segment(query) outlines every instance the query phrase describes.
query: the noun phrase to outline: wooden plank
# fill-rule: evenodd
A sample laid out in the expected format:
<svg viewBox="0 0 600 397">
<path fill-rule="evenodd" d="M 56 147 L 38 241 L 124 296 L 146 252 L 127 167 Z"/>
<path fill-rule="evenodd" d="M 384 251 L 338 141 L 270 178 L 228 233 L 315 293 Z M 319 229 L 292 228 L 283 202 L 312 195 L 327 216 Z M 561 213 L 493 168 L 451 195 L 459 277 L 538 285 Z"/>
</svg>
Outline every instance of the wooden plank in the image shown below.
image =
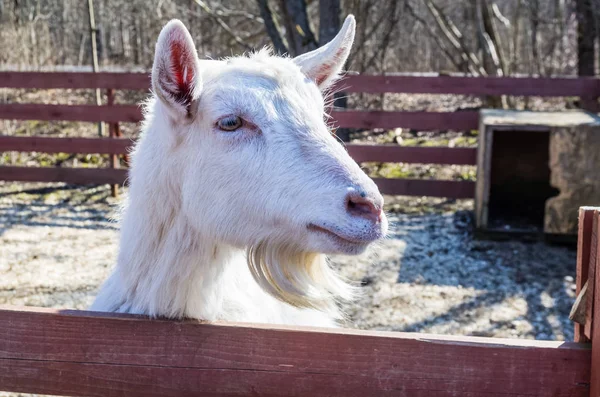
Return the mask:
<svg viewBox="0 0 600 397">
<path fill-rule="evenodd" d="M 412 163 L 457 165 L 475 165 L 476 161 L 477 149 L 473 148 L 424 147 L 413 147 L 393 145 L 375 145 L 353 144 L 346 144 L 349 153 L 356 162 L 379 162 Z"/>
<path fill-rule="evenodd" d="M 582 96 L 597 98 L 600 91 L 599 80 L 594 78 L 580 78 L 550 77 L 546 78 L 526 77 L 487 77 L 400 75 L 349 75 L 336 86 L 348 92 L 382 93 L 387 92 L 423 94 L 497 95 L 574 96 Z M 146 90 L 150 88 L 149 73 L 121 73 L 101 72 L 96 74 L 85 72 L 0 72 L 0 87 L 11 88 L 50 89 L 60 88 L 81 89 L 93 88 Z"/>
<path fill-rule="evenodd" d="M 120 139 L 116 138 L 112 139 L 102 138 L 74 138 L 52 137 L 26 136 L 0 136 L 0 151 L 42 152 L 45 153 L 82 153 L 89 154 L 93 153 L 110 154 L 126 154 L 132 147 L 134 142 L 129 139 Z"/>
<path fill-rule="evenodd" d="M 477 128 L 478 116 L 477 111 L 451 112 L 396 112 L 374 111 L 337 111 L 332 113 L 333 121 L 341 127 L 364 128 L 394 128 L 398 127 L 428 130 L 469 130 Z M 0 104 L 0 119 L 27 120 L 40 120 L 51 121 L 55 120 L 96 122 L 100 121 L 111 122 L 139 122 L 143 118 L 141 110 L 138 106 L 132 105 L 99 106 L 91 105 L 57 105 L 35 104 Z"/>
<path fill-rule="evenodd" d="M 442 112 L 418 112 L 366 111 L 348 110 L 346 111 L 335 111 L 331 114 L 335 125 L 344 128 L 362 128 L 366 129 L 379 128 L 406 128 L 424 130 L 476 130 L 478 127 L 478 111 Z"/>
<path fill-rule="evenodd" d="M 600 275 L 596 274 L 598 255 L 598 244 L 596 244 L 599 235 L 598 230 L 599 226 L 598 217 L 599 212 L 597 208 L 593 208 L 593 219 L 591 237 L 591 242 L 588 267 L 588 280 L 593 280 Z M 584 327 L 584 334 L 590 341 L 592 337 L 594 318 L 593 314 L 594 312 L 594 297 L 596 293 L 595 284 L 593 281 L 588 284 L 588 288 L 586 304 L 586 323 Z"/>
<path fill-rule="evenodd" d="M 143 119 L 141 108 L 135 105 L 95 106 L 97 105 L 58 105 L 36 104 L 14 104 L 0 104 L 0 119 L 23 120 L 61 121 L 110 122 L 139 122 Z"/>
<path fill-rule="evenodd" d="M 592 342 L 591 374 L 590 397 L 600 397 L 600 269 L 600 265 L 596 257 L 594 258 L 590 253 L 590 265 L 594 259 L 595 271 L 589 273 L 589 283 L 588 288 L 592 285 L 594 286 L 593 290 L 595 291 L 593 299 L 593 311 L 591 315 L 593 329 L 590 338 Z M 596 235 L 593 236 L 592 245 L 596 247 L 596 254 L 600 245 L 600 234 L 596 228 Z M 600 212 L 596 210 L 594 213 L 595 223 L 600 225 Z"/>
<path fill-rule="evenodd" d="M 110 168 L 114 169 L 120 168 L 119 158 L 116 154 L 112 154 L 109 156 Z M 109 123 L 109 138 L 116 138 L 117 136 L 118 123 Z M 115 95 L 113 89 L 108 89 L 106 95 L 107 93 L 107 106 L 114 106 Z M 115 184 L 110 185 L 111 189 L 111 193 L 112 197 L 118 197 L 119 189 L 118 190 L 119 185 Z M 92 9 L 90 6 L 90 10 Z"/>
<path fill-rule="evenodd" d="M 339 127 L 366 128 L 394 128 L 399 127 L 426 130 L 471 130 L 477 128 L 478 120 L 478 112 L 474 111 L 452 112 L 397 112 L 375 111 L 337 111 L 332 113 L 333 120 Z M 63 121 L 112 122 L 139 122 L 143 118 L 141 109 L 137 106 L 133 105 L 97 106 L 93 105 L 57 105 L 35 104 L 0 104 L 0 119 L 27 120 Z"/>
<path fill-rule="evenodd" d="M 576 295 L 578 296 L 588 279 L 588 275 L 590 256 L 590 250 L 592 242 L 592 233 L 594 213 L 595 208 L 591 207 L 581 207 L 579 210 L 579 226 L 577 246 L 576 284 Z M 589 340 L 585 335 L 584 325 L 580 324 L 575 324 L 575 329 L 574 336 L 575 342 L 584 343 L 590 342 Z"/>
<path fill-rule="evenodd" d="M 461 199 L 473 199 L 475 192 L 475 182 L 467 181 L 432 180 L 410 179 L 399 179 L 373 178 L 382 193 L 392 195 L 419 196 L 442 197 Z"/>
<path fill-rule="evenodd" d="M 62 182 L 76 184 L 117 184 L 121 185 L 126 182 L 127 174 L 127 169 L 83 168 L 44 168 L 32 167 L 0 166 L 0 180 L 9 181 L 32 182 Z M 392 195 L 421 196 L 443 197 L 461 199 L 473 198 L 475 182 L 465 181 L 427 180 L 373 178 L 382 193 Z"/>
<path fill-rule="evenodd" d="M 450 94 L 483 96 L 490 95 L 546 96 L 580 96 L 597 98 L 600 93 L 600 79 L 594 78 L 545 77 L 477 77 L 455 76 L 425 76 L 403 75 L 349 75 L 337 84 L 336 88 L 341 88 L 344 92 L 383 93 L 387 92 L 421 94 Z"/>
<path fill-rule="evenodd" d="M 346 146 L 350 155 L 358 162 L 374 161 L 379 162 L 401 162 L 406 163 L 474 165 L 476 161 L 476 148 L 422 147 L 407 147 L 391 145 L 377 145 L 347 144 Z M 128 139 L 81 138 L 48 137 L 30 136 L 0 136 L 0 151 L 12 151 L 54 153 L 91 153 L 114 154 L 126 154 L 132 149 L 134 142 Z"/>
<path fill-rule="evenodd" d="M 150 73 L 104 72 L 97 73 L 81 72 L 11 72 L 0 72 L 0 88 L 9 88 L 44 89 L 89 89 L 93 88 L 108 89 L 148 90 L 150 87 Z"/>
<path fill-rule="evenodd" d="M 478 231 L 482 231 L 488 229 L 489 207 L 489 200 L 491 185 L 491 157 L 494 134 L 494 129 L 486 126 L 483 121 L 483 117 L 480 117 L 479 124 L 479 131 L 477 161 L 475 196 L 475 226 Z"/>
<path fill-rule="evenodd" d="M 300 328 L 244 324 L 202 324 L 195 321 L 148 320 L 139 316 L 94 314 L 84 312 L 29 308 L 2 308 L 0 315 L 0 390 L 90 396 L 316 396 L 405 396 L 410 397 L 449 396 L 524 396 L 583 397 L 589 394 L 590 352 L 588 346 L 559 342 L 436 336 L 432 335 Z"/>
<path fill-rule="evenodd" d="M 0 180 L 7 181 L 32 182 L 62 182 L 76 184 L 124 184 L 127 177 L 127 170 L 123 169 L 95 168 L 63 168 L 59 167 L 53 168 L 22 167 L 12 166 L 0 166 Z"/>
</svg>

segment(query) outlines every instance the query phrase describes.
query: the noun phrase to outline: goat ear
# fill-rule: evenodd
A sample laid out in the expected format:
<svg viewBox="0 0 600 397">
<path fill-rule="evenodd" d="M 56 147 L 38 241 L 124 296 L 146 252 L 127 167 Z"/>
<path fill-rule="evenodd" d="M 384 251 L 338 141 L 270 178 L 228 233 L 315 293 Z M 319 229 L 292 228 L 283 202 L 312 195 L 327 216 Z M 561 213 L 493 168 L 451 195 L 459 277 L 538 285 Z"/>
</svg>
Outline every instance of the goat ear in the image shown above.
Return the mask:
<svg viewBox="0 0 600 397">
<path fill-rule="evenodd" d="M 348 15 L 339 33 L 327 44 L 317 49 L 294 58 L 294 62 L 300 67 L 304 74 L 314 81 L 321 90 L 323 90 L 330 86 L 338 77 L 348 57 L 354 40 L 356 23 L 353 15 Z"/>
<path fill-rule="evenodd" d="M 160 100 L 167 105 L 174 118 L 191 117 L 193 109 L 192 105 L 199 95 L 202 83 L 199 72 L 199 63 L 196 49 L 190 34 L 182 22 L 178 20 L 172 20 L 163 27 L 156 45 L 154 62 L 152 72 L 152 82 L 153 90 Z"/>
</svg>

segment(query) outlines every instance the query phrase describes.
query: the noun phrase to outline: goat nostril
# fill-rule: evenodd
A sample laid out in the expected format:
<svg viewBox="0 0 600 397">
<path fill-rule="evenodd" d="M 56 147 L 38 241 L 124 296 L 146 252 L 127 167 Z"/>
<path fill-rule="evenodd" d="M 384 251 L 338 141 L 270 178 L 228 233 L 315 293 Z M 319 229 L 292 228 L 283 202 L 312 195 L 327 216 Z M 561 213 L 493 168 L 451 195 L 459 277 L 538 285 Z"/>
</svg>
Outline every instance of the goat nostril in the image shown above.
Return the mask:
<svg viewBox="0 0 600 397">
<path fill-rule="evenodd" d="M 380 221 L 382 212 L 380 207 L 379 207 L 372 201 L 362 195 L 355 194 L 351 194 L 347 196 L 346 207 L 349 214 L 353 216 L 357 216 L 366 218 L 376 222 Z"/>
</svg>

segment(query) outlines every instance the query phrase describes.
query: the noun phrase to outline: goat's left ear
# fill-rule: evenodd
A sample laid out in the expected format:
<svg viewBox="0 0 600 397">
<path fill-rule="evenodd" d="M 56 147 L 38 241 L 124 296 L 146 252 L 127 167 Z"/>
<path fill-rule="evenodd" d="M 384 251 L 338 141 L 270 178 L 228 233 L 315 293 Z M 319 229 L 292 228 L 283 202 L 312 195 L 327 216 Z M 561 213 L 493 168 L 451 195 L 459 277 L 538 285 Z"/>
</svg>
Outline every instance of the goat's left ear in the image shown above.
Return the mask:
<svg viewBox="0 0 600 397">
<path fill-rule="evenodd" d="M 199 97 L 202 84 L 197 53 L 192 37 L 182 22 L 178 20 L 173 20 L 164 26 L 159 36 L 156 46 L 154 62 L 152 72 L 152 81 L 153 91 L 165 105 L 175 120 L 193 116 L 193 103 Z"/>
<path fill-rule="evenodd" d="M 310 52 L 300 55 L 294 58 L 294 62 L 299 66 L 304 74 L 315 82 L 320 89 L 323 90 L 330 86 L 339 76 L 349 55 L 354 40 L 356 23 L 353 15 L 348 15 L 345 20 L 340 32 L 330 42 L 319 48 Z"/>
</svg>

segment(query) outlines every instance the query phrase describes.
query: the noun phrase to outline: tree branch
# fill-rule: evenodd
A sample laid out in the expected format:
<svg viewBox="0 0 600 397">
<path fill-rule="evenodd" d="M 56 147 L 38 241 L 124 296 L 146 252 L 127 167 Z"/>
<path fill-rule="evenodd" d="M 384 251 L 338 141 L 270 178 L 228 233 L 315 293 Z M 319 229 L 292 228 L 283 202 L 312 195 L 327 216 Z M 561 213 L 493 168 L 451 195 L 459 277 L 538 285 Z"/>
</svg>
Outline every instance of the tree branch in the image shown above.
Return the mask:
<svg viewBox="0 0 600 397">
<path fill-rule="evenodd" d="M 236 43 L 247 50 L 252 50 L 252 48 L 248 45 L 236 34 L 232 30 L 222 19 L 201 0 L 194 0 L 202 9 L 204 11 L 220 25 L 223 30 L 229 34 Z"/>
<path fill-rule="evenodd" d="M 451 45 L 455 48 L 460 51 L 461 57 L 464 61 L 472 65 L 473 70 L 477 71 L 477 74 L 485 76 L 487 73 L 481 64 L 477 56 L 470 51 L 469 50 L 464 42 L 464 38 L 459 30 L 442 12 L 432 0 L 423 0 L 428 10 L 434 19 L 437 25 Z"/>
<path fill-rule="evenodd" d="M 436 43 L 450 61 L 457 69 L 459 71 L 464 72 L 465 66 L 471 74 L 477 74 L 476 70 L 472 69 L 471 65 L 467 61 L 466 63 L 462 63 L 456 60 L 453 54 L 444 42 L 440 39 L 439 35 L 435 33 L 431 27 L 422 17 L 418 15 L 408 1 L 405 4 L 405 8 L 414 19 L 418 23 L 426 29 L 430 37 L 433 38 Z"/>
<path fill-rule="evenodd" d="M 367 70 L 374 62 L 376 58 L 381 54 L 385 53 L 389 45 L 393 31 L 398 22 L 399 18 L 396 12 L 397 2 L 392 2 L 390 9 L 386 11 L 385 15 L 389 16 L 387 28 L 381 41 L 381 44 L 374 50 L 372 55 L 368 61 L 363 65 L 363 72 Z"/>
<path fill-rule="evenodd" d="M 491 59 L 496 69 L 496 74 L 502 76 L 506 74 L 507 66 L 501 45 L 500 39 L 493 22 L 492 15 L 493 11 L 491 10 L 487 0 L 478 0 L 478 27 L 487 53 Z"/>
<path fill-rule="evenodd" d="M 492 3 L 492 11 L 494 15 L 504 26 L 508 27 L 512 26 L 509 20 L 503 15 L 502 14 L 496 3 Z"/>
</svg>

